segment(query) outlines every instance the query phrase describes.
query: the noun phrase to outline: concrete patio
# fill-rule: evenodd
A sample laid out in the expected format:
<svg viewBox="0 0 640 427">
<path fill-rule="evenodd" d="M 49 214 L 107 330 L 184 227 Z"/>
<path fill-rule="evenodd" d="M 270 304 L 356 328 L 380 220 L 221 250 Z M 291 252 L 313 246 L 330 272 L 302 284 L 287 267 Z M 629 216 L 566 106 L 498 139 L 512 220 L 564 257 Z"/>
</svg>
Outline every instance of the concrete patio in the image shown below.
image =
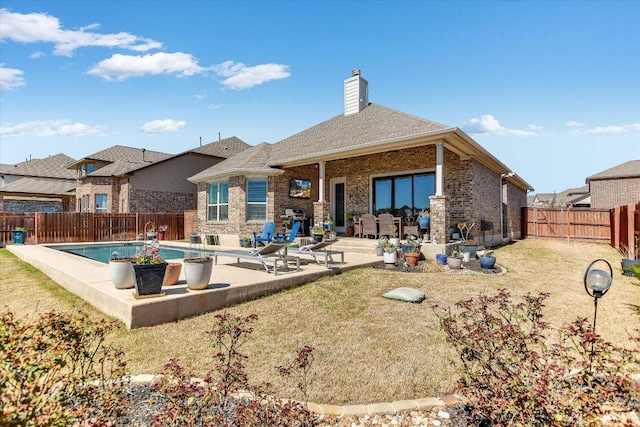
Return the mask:
<svg viewBox="0 0 640 427">
<path fill-rule="evenodd" d="M 324 276 L 338 274 L 346 270 L 374 264 L 382 260 L 374 254 L 375 240 L 341 239 L 339 249 L 345 252 L 345 262 L 333 265 L 329 268 L 317 264 L 306 257 L 301 257 L 300 270 L 281 273 L 276 276 L 265 271 L 261 264 L 252 262 L 235 263 L 235 259 L 224 257 L 218 258 L 218 265 L 214 266 L 209 286 L 203 290 L 189 290 L 184 279 L 184 268 L 177 284 L 163 287 L 164 296 L 141 299 L 134 298 L 132 289 L 116 289 L 111 281 L 109 265 L 46 247 L 56 245 L 8 245 L 8 249 L 20 259 L 34 266 L 64 288 L 88 302 L 100 311 L 121 321 L 129 329 L 151 326 L 174 321 L 214 310 L 317 280 Z M 219 246 L 207 246 L 206 251 L 236 249 L 237 247 Z M 176 242 L 166 242 L 172 246 L 189 245 Z M 182 262 L 182 260 L 173 260 L 170 262 Z"/>
</svg>

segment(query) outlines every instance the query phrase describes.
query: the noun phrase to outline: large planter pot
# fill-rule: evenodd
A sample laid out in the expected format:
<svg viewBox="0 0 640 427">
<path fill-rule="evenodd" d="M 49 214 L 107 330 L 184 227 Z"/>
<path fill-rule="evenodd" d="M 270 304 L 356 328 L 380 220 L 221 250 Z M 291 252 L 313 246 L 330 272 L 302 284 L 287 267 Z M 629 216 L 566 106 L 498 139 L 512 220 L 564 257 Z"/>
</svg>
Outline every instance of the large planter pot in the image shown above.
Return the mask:
<svg viewBox="0 0 640 427">
<path fill-rule="evenodd" d="M 390 244 L 397 248 L 400 247 L 400 243 L 401 239 L 399 238 L 389 238 L 388 241 Z"/>
<path fill-rule="evenodd" d="M 172 285 L 176 285 L 179 279 L 182 267 L 182 263 L 176 263 L 170 262 L 172 263 L 168 263 L 162 285 L 165 286 Z"/>
<path fill-rule="evenodd" d="M 460 269 L 462 265 L 462 258 L 452 257 L 447 257 L 447 265 L 452 269 Z"/>
<path fill-rule="evenodd" d="M 492 256 L 481 256 L 479 257 L 480 263 L 482 268 L 489 269 L 495 268 L 494 267 L 496 261 L 496 257 Z"/>
<path fill-rule="evenodd" d="M 186 280 L 188 289 L 195 290 L 201 290 L 207 288 L 211 277 L 213 262 L 213 258 L 208 257 L 204 258 L 190 258 L 184 259 L 185 278 Z"/>
<path fill-rule="evenodd" d="M 410 252 L 409 253 L 405 253 L 405 258 L 407 262 L 410 266 L 416 266 L 420 257 L 420 253 Z"/>
<path fill-rule="evenodd" d="M 15 244 L 23 244 L 25 243 L 26 235 L 26 231 L 24 230 L 12 230 L 12 236 L 14 245 Z"/>
<path fill-rule="evenodd" d="M 164 279 L 167 263 L 165 262 L 160 264 L 142 264 L 140 265 L 134 264 L 135 282 L 135 291 L 138 297 L 154 295 L 160 295 L 162 292 L 162 286 Z"/>
<path fill-rule="evenodd" d="M 474 244 L 461 244 L 459 245 L 460 249 L 460 252 L 464 253 L 467 252 L 469 253 L 471 258 L 475 258 L 476 256 L 477 251 L 480 245 Z"/>
<path fill-rule="evenodd" d="M 112 282 L 116 289 L 129 289 L 134 287 L 135 283 L 135 276 L 133 262 L 131 259 L 118 259 L 116 260 L 109 260 L 109 268 Z"/>
</svg>

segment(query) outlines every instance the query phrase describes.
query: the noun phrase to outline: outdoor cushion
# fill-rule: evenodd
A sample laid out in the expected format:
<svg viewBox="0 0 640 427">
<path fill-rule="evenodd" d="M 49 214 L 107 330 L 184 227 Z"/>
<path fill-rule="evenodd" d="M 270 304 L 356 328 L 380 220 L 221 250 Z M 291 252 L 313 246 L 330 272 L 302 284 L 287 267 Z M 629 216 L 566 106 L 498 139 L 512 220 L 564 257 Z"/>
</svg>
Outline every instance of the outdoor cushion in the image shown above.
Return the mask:
<svg viewBox="0 0 640 427">
<path fill-rule="evenodd" d="M 425 298 L 425 294 L 422 292 L 412 288 L 406 287 L 401 287 L 392 290 L 382 295 L 390 299 L 394 299 L 409 302 L 413 302 L 418 303 L 422 302 Z"/>
</svg>

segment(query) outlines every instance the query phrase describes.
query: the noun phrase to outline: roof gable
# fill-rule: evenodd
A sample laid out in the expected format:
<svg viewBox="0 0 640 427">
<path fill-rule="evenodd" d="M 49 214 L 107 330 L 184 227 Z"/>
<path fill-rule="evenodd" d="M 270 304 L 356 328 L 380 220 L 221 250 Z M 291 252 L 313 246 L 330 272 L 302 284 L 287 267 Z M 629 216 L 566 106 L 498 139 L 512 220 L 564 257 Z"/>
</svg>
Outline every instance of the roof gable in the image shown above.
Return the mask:
<svg viewBox="0 0 640 427">
<path fill-rule="evenodd" d="M 281 170 L 267 166 L 272 154 L 274 145 L 263 142 L 231 157 L 189 178 L 190 181 L 195 182 L 205 181 L 209 178 L 215 176 L 220 177 L 238 175 L 270 175 L 282 173 Z"/>
<path fill-rule="evenodd" d="M 194 153 L 223 158 L 228 158 L 233 156 L 250 148 L 251 146 L 235 136 L 227 138 L 201 146 L 189 151 Z"/>
<path fill-rule="evenodd" d="M 73 158 L 61 153 L 42 159 L 34 159 L 18 163 L 14 165 L 3 165 L 1 171 L 3 174 L 28 177 L 44 177 L 70 179 L 75 179 L 76 173 L 68 169 L 69 165 L 75 162 Z"/>
</svg>

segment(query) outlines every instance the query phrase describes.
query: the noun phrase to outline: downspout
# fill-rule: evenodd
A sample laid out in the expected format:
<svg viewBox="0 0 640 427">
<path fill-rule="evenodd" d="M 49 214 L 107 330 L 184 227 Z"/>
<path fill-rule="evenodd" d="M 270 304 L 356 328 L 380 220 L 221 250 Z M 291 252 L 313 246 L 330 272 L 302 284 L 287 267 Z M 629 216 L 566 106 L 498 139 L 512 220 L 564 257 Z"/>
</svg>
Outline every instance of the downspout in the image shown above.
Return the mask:
<svg viewBox="0 0 640 427">
<path fill-rule="evenodd" d="M 324 192 L 325 170 L 325 161 L 319 161 L 319 191 L 318 202 L 322 203 L 325 201 Z"/>
</svg>

